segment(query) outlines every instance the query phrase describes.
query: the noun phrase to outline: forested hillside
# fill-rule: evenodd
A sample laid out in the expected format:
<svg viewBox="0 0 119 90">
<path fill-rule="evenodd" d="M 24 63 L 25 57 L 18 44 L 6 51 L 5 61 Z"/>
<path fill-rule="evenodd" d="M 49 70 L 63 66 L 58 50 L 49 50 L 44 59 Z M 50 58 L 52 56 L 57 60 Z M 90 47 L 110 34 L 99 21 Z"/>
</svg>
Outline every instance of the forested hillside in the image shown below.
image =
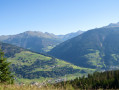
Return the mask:
<svg viewBox="0 0 119 90">
<path fill-rule="evenodd" d="M 59 83 L 54 85 L 57 87 L 61 86 L 59 85 L 66 87 L 70 85 L 71 86 L 75 89 L 118 89 L 119 87 L 119 70 L 114 70 L 116 71 L 112 71 L 100 72 L 96 72 L 92 74 L 87 74 L 89 75 L 85 77 L 85 76 L 77 78 L 73 80 L 68 81 Z"/>
</svg>

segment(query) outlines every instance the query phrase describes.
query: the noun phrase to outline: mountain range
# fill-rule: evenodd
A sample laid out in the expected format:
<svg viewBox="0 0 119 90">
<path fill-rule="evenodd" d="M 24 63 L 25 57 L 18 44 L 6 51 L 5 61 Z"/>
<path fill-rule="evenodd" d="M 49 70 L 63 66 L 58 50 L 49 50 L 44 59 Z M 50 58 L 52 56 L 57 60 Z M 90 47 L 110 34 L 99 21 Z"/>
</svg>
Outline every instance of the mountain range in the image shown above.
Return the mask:
<svg viewBox="0 0 119 90">
<path fill-rule="evenodd" d="M 81 34 L 82 32 L 83 34 L 83 31 L 79 31 L 77 32 L 64 35 L 56 35 L 49 33 L 46 32 L 44 33 L 37 31 L 28 31 L 15 35 L 4 35 L 0 36 L 0 41 L 11 44 L 27 49 L 37 52 L 46 52 L 48 51 L 60 43 L 71 38 Z"/>
</svg>

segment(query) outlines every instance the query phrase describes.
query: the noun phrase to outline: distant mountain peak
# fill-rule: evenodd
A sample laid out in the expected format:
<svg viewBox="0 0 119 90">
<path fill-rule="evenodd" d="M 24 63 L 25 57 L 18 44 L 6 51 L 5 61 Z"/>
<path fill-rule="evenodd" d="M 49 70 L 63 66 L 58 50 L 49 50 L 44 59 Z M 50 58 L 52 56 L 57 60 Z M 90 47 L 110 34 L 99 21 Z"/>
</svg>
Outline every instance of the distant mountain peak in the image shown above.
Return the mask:
<svg viewBox="0 0 119 90">
<path fill-rule="evenodd" d="M 64 40 L 64 41 L 70 39 L 79 35 L 85 32 L 85 31 L 78 30 L 77 32 L 67 33 L 69 34 L 63 35 L 58 35 L 58 37 Z"/>
<path fill-rule="evenodd" d="M 104 26 L 108 28 L 113 27 L 119 27 L 119 22 L 115 23 L 111 23 L 107 26 Z"/>
<path fill-rule="evenodd" d="M 76 32 L 81 34 L 86 31 L 77 30 L 79 31 Z"/>
</svg>

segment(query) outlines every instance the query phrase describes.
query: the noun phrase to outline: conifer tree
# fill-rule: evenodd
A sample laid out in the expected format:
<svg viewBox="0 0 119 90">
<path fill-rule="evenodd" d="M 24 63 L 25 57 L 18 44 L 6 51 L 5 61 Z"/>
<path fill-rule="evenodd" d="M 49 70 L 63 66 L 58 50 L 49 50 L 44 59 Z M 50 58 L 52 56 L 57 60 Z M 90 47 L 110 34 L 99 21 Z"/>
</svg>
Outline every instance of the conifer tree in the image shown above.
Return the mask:
<svg viewBox="0 0 119 90">
<path fill-rule="evenodd" d="M 11 69 L 9 67 L 10 63 L 9 61 L 8 63 L 6 58 L 4 58 L 4 53 L 1 49 L 0 51 L 0 83 L 7 83 L 12 84 L 14 80 L 13 78 L 13 74 L 12 76 L 11 73 L 9 69 Z"/>
</svg>

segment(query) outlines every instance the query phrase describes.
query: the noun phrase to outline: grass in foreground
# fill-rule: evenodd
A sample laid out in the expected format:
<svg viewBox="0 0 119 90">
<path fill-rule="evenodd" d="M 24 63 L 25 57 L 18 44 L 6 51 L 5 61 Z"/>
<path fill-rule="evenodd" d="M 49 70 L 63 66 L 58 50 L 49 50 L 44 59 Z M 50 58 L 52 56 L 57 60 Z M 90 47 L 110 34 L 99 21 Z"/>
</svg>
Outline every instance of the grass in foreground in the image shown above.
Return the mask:
<svg viewBox="0 0 119 90">
<path fill-rule="evenodd" d="M 38 86 L 24 85 L 0 85 L 0 90 L 76 90 L 70 85 L 69 85 L 65 88 L 61 87 L 57 87 L 57 88 L 52 85 L 52 86 L 38 87 Z"/>
</svg>

